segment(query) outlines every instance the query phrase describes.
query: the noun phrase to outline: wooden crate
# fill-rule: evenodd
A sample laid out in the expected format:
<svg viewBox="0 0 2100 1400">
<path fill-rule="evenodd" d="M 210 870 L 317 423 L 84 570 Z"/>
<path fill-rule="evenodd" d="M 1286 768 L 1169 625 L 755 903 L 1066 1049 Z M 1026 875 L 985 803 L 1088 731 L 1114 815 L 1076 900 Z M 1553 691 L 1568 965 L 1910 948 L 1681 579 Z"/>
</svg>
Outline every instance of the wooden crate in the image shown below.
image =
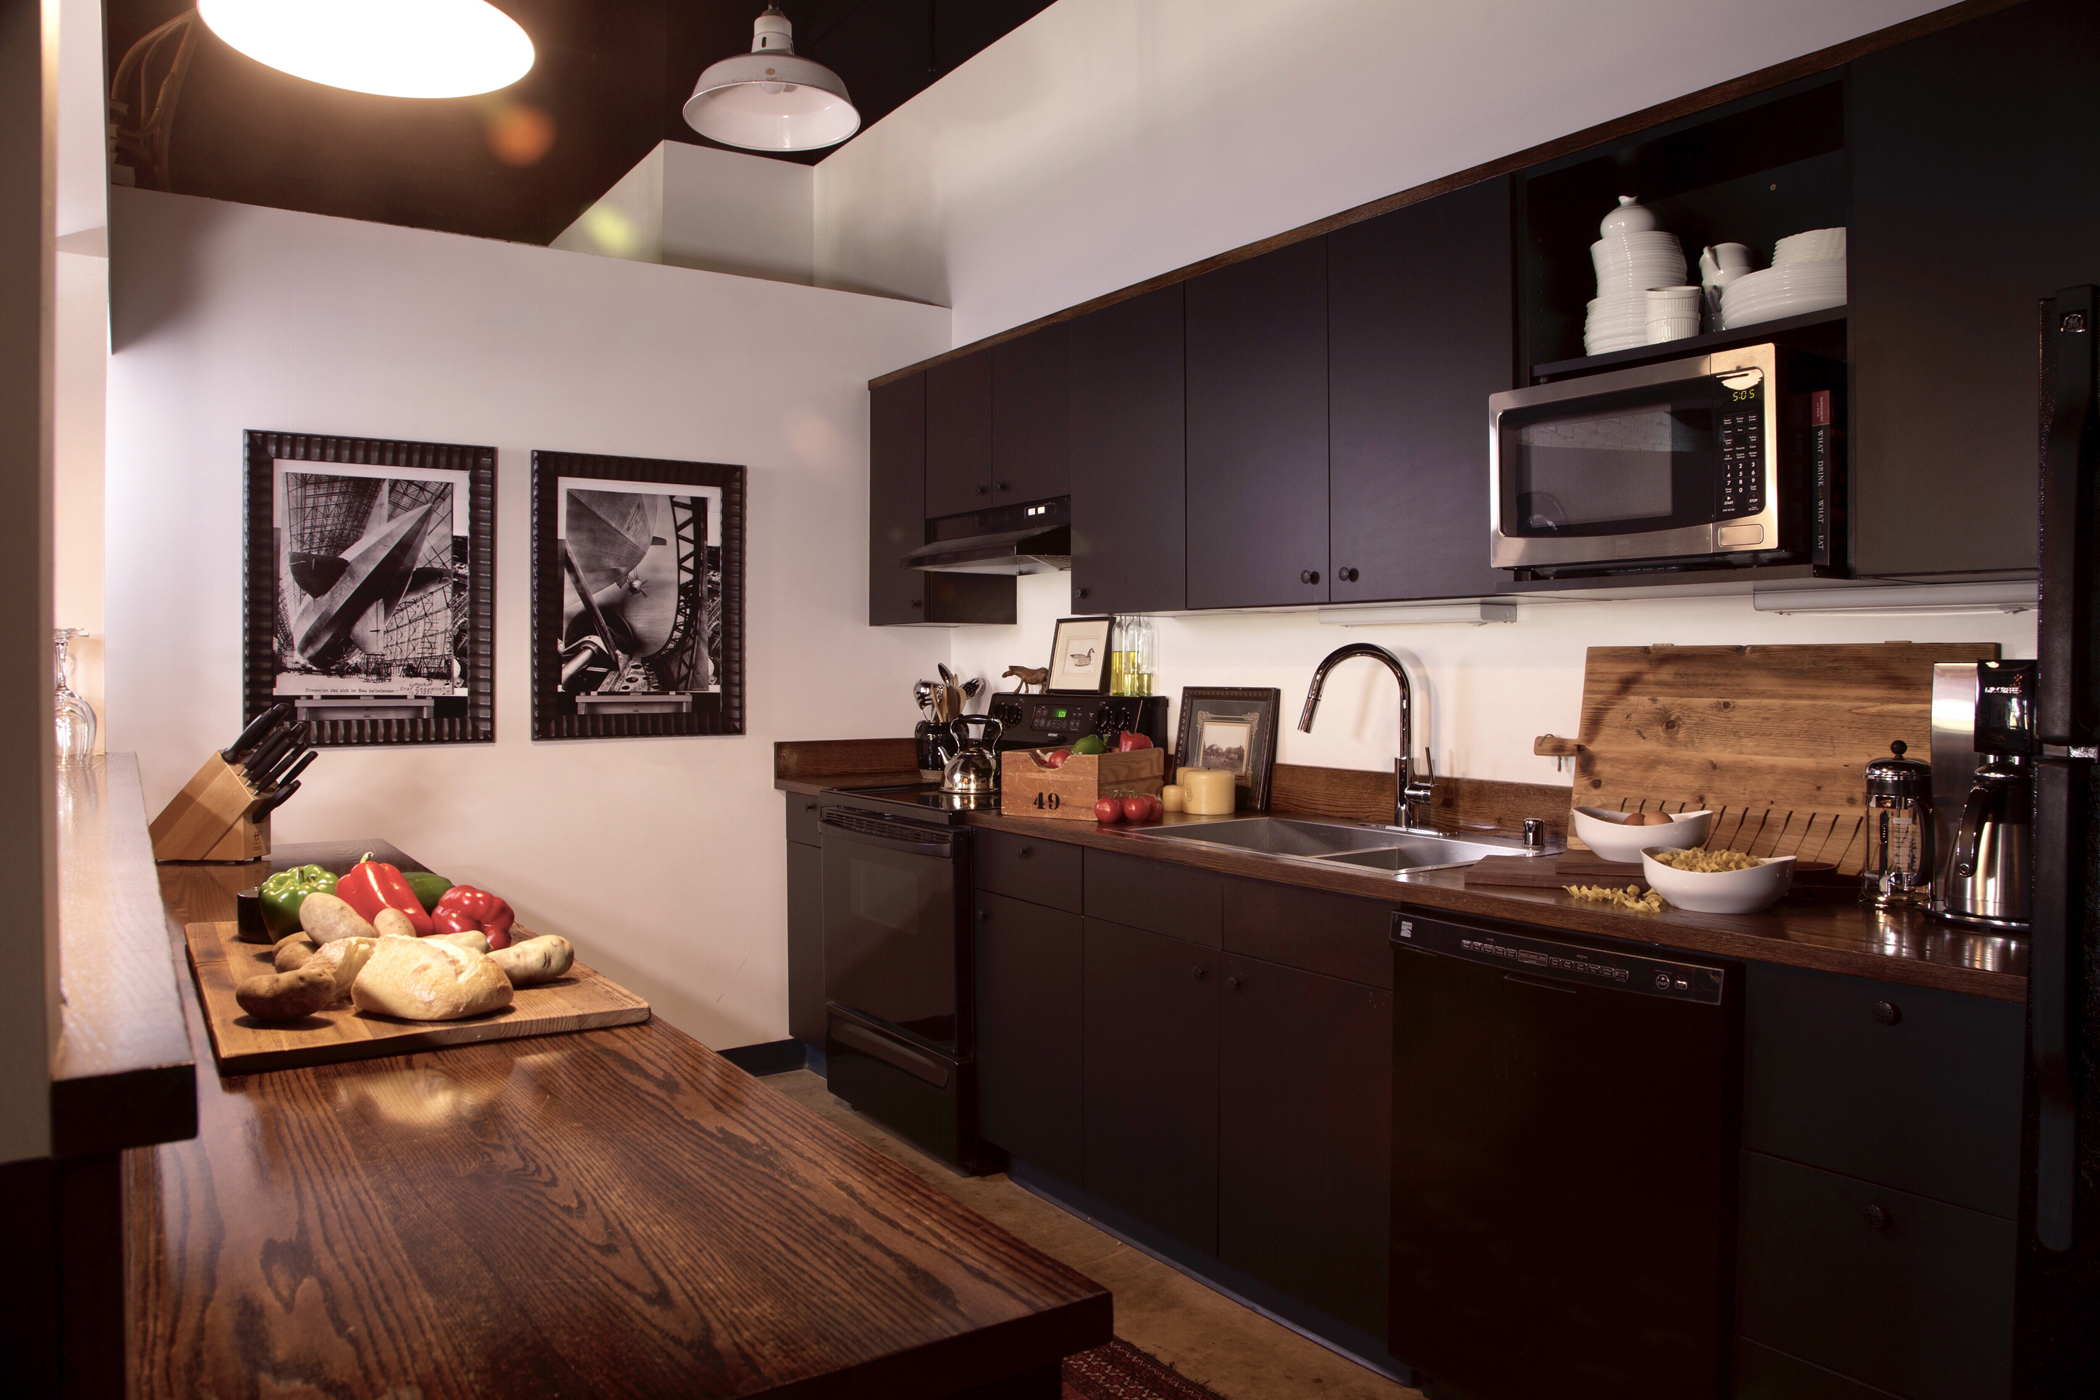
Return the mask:
<svg viewBox="0 0 2100 1400">
<path fill-rule="evenodd" d="M 1002 754 L 1001 815 L 1081 821 L 1095 821 L 1093 806 L 1102 796 L 1158 795 L 1164 785 L 1166 754 L 1159 748 L 1071 757 L 1059 768 L 1049 768 L 1030 750 L 1009 750 Z"/>
</svg>

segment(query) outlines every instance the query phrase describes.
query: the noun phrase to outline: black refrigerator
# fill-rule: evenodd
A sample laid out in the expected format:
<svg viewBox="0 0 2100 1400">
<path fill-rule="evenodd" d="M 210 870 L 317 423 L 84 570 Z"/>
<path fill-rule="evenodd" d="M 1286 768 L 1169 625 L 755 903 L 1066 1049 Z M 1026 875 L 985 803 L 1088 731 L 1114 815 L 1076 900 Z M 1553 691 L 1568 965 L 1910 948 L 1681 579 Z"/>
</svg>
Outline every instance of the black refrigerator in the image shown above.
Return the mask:
<svg viewBox="0 0 2100 1400">
<path fill-rule="evenodd" d="M 2100 466 L 2095 343 L 2100 337 L 2100 288 L 2089 285 L 2065 289 L 2040 308 L 2041 532 L 2037 729 L 2044 749 L 2035 776 L 2035 881 L 2028 1012 L 2029 1041 L 2016 1302 L 2015 1395 L 2026 1398 L 2100 1394 L 2100 761 Z"/>
</svg>

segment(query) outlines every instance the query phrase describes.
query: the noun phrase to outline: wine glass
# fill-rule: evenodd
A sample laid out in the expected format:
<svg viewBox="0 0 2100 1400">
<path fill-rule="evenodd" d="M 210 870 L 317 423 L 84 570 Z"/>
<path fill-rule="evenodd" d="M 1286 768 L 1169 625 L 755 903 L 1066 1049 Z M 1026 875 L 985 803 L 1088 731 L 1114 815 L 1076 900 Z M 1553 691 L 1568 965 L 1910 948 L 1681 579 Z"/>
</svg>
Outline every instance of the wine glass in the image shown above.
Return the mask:
<svg viewBox="0 0 2100 1400">
<path fill-rule="evenodd" d="M 60 628 L 55 631 L 56 669 L 55 714 L 57 759 L 61 767 L 86 763 L 93 754 L 97 730 L 97 718 L 91 705 L 71 688 L 74 661 L 68 646 L 71 640 L 87 636 L 81 628 Z"/>
</svg>

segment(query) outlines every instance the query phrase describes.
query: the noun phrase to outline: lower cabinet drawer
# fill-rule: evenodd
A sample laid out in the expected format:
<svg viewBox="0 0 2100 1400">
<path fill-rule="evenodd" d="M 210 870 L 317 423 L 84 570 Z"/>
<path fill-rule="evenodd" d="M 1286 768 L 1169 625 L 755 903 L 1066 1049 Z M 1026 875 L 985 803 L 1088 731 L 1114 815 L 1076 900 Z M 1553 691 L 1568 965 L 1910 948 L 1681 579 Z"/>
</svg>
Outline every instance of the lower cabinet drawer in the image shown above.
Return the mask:
<svg viewBox="0 0 2100 1400">
<path fill-rule="evenodd" d="M 1733 1400 L 1896 1400 L 1889 1392 L 1871 1387 L 1777 1351 L 1739 1335 L 1733 1339 Z"/>
<path fill-rule="evenodd" d="M 2008 1220 L 1744 1150 L 1742 1164 L 1736 1332 L 1781 1353 L 1911 1400 L 1990 1400 L 2010 1392 L 2016 1226 Z"/>
<path fill-rule="evenodd" d="M 1041 839 L 982 829 L 975 832 L 975 884 L 982 890 L 1077 914 L 1081 909 L 1082 847 Z"/>
</svg>

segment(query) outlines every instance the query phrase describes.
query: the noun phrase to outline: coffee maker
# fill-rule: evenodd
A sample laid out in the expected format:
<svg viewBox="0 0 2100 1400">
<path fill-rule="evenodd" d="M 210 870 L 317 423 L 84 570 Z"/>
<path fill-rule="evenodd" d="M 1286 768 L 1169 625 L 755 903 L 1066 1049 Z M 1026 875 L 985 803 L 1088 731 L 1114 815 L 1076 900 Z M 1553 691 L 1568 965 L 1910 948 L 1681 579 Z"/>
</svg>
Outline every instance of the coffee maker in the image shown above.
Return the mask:
<svg viewBox="0 0 2100 1400">
<path fill-rule="evenodd" d="M 2008 932 L 2025 932 L 2030 925 L 2033 887 L 2032 850 L 2035 670 L 2033 661 L 1956 663 L 1935 667 L 1932 728 L 1935 817 L 1942 856 L 1933 886 L 1932 913 L 1951 922 Z"/>
</svg>

